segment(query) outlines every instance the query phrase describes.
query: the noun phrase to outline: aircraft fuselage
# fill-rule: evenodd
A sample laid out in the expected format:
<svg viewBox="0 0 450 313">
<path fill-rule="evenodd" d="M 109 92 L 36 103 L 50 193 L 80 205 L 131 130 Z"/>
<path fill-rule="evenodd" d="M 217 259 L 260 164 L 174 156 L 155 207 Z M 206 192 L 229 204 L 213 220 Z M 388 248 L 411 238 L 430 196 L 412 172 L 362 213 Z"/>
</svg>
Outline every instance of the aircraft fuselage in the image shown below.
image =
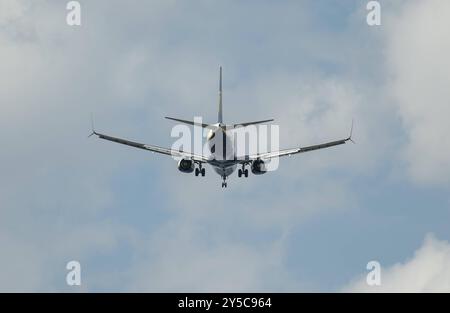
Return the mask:
<svg viewBox="0 0 450 313">
<path fill-rule="evenodd" d="M 210 152 L 210 156 L 209 157 L 211 161 L 210 164 L 213 167 L 214 171 L 222 177 L 225 178 L 230 175 L 236 170 L 238 161 L 237 163 L 235 152 L 233 138 L 230 134 L 225 128 L 225 125 L 219 123 L 212 125 L 216 129 L 210 130 L 207 136 L 207 141 Z"/>
</svg>

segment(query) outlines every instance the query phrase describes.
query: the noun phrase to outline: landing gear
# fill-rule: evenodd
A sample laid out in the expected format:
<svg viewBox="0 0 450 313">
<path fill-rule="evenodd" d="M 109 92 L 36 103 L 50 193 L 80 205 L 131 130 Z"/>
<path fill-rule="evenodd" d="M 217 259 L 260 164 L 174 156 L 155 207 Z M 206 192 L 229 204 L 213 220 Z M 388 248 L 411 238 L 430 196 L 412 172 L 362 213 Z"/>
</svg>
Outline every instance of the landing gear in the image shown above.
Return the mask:
<svg viewBox="0 0 450 313">
<path fill-rule="evenodd" d="M 226 176 L 222 176 L 223 180 L 222 184 L 222 188 L 226 188 L 227 186 L 226 178 L 228 178 Z"/>
<path fill-rule="evenodd" d="M 242 177 L 243 174 L 247 179 L 248 175 L 248 169 L 245 169 L 245 165 L 243 165 L 241 170 L 240 168 L 238 171 L 238 177 Z"/>
<path fill-rule="evenodd" d="M 195 176 L 199 176 L 200 173 L 203 178 L 205 175 L 205 168 L 202 168 L 201 162 L 200 164 L 199 162 L 199 167 L 195 169 Z"/>
</svg>

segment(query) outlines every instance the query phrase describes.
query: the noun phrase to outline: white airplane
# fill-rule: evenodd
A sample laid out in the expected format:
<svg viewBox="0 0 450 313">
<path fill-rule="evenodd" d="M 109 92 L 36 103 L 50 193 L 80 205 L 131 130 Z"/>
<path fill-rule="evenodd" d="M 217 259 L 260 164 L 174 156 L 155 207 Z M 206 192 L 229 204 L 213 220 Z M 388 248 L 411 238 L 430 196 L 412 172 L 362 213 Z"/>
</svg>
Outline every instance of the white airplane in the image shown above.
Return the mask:
<svg viewBox="0 0 450 313">
<path fill-rule="evenodd" d="M 344 144 L 348 141 L 352 141 L 353 121 L 351 128 L 349 137 L 338 140 L 315 145 L 254 154 L 241 157 L 236 157 L 232 136 L 229 134 L 237 127 L 272 122 L 273 119 L 227 125 L 223 123 L 222 110 L 222 67 L 220 67 L 218 121 L 214 124 L 206 124 L 169 117 L 167 119 L 191 125 L 210 129 L 207 136 L 207 140 L 210 152 L 209 156 L 195 154 L 190 152 L 165 148 L 136 142 L 107 135 L 96 132 L 92 124 L 92 132 L 89 136 L 96 135 L 102 139 L 150 151 L 180 158 L 178 165 L 178 169 L 184 173 L 191 173 L 195 171 L 195 176 L 205 176 L 205 171 L 204 164 L 209 164 L 214 170 L 218 174 L 222 177 L 222 188 L 227 187 L 227 177 L 231 175 L 239 165 L 241 167 L 238 171 L 238 177 L 248 177 L 248 170 L 245 166 L 249 165 L 253 174 L 258 175 L 263 174 L 267 172 L 265 164 L 272 158 L 292 155 Z M 222 138 L 222 145 L 216 150 L 214 137 L 218 138 Z"/>
</svg>

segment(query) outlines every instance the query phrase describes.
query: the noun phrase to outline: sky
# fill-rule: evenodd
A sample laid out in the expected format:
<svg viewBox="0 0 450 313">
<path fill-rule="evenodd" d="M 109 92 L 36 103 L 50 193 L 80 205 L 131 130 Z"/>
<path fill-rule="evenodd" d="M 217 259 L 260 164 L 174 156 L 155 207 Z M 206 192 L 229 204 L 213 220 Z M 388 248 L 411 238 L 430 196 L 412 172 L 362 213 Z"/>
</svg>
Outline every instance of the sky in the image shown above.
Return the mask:
<svg viewBox="0 0 450 313">
<path fill-rule="evenodd" d="M 67 26 L 66 0 L 0 0 L 0 291 L 76 292 L 131 291 L 206 292 L 227 291 L 415 292 L 450 291 L 450 122 L 450 59 L 450 2 L 442 0 L 417 0 L 381 1 L 381 26 L 367 26 L 367 0 L 335 1 L 136 1 L 102 0 L 80 1 L 82 26 Z M 274 118 L 280 129 L 280 148 L 290 148 L 346 137 L 352 118 L 355 122 L 354 135 L 355 143 L 282 159 L 277 171 L 244 179 L 230 176 L 227 189 L 221 189 L 221 179 L 208 167 L 204 178 L 179 172 L 173 159 L 89 137 L 90 117 L 94 113 L 97 131 L 169 148 L 175 140 L 169 135 L 174 124 L 164 119 L 164 115 L 188 119 L 201 115 L 204 121 L 216 122 L 218 66 L 223 66 L 224 120 L 229 123 Z M 66 264 L 74 259 L 81 264 L 81 286 L 66 285 Z M 381 265 L 381 286 L 370 286 L 366 284 L 367 262 L 376 261 Z"/>
</svg>

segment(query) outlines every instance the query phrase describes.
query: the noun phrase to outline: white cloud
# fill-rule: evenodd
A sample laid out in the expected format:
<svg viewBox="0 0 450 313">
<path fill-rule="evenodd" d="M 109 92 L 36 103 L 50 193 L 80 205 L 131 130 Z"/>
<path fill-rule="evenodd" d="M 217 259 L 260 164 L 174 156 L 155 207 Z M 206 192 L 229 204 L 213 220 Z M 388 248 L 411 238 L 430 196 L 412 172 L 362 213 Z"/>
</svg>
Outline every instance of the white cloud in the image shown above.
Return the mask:
<svg viewBox="0 0 450 313">
<path fill-rule="evenodd" d="M 398 110 L 402 119 L 408 142 L 403 150 L 405 160 L 407 161 L 409 172 L 414 180 L 421 183 L 450 183 L 450 124 L 449 120 L 450 112 L 450 61 L 448 57 L 450 53 L 450 2 L 437 0 L 423 1 L 418 1 L 405 1 L 399 14 L 392 15 L 386 20 L 384 32 L 386 32 L 387 46 L 386 51 L 388 70 L 392 76 L 391 91 L 398 105 Z"/>
<path fill-rule="evenodd" d="M 5 25 L 10 22 L 18 19 L 22 17 L 27 6 L 28 6 L 26 2 L 22 1 L 10 0 L 3 0 L 0 4 L 0 25 Z"/>
<path fill-rule="evenodd" d="M 257 245 L 250 245 L 244 242 L 233 241 L 223 238 L 215 238 L 218 232 L 206 231 L 197 223 L 187 223 L 183 221 L 179 221 L 152 236 L 151 244 L 146 246 L 146 252 L 133 267 L 131 284 L 128 286 L 129 290 L 150 291 L 187 292 L 237 292 L 287 290 L 295 289 L 295 282 L 290 278 L 284 267 L 283 250 L 280 242 L 267 242 Z M 210 233 L 214 233 L 213 237 L 208 237 Z"/>
<path fill-rule="evenodd" d="M 446 292 L 450 292 L 450 244 L 446 241 L 442 241 L 429 234 L 426 237 L 421 247 L 415 252 L 413 257 L 405 262 L 396 264 L 390 267 L 381 269 L 381 286 L 367 286 L 365 276 L 352 283 L 344 289 L 344 291 L 353 292 Z"/>
</svg>

